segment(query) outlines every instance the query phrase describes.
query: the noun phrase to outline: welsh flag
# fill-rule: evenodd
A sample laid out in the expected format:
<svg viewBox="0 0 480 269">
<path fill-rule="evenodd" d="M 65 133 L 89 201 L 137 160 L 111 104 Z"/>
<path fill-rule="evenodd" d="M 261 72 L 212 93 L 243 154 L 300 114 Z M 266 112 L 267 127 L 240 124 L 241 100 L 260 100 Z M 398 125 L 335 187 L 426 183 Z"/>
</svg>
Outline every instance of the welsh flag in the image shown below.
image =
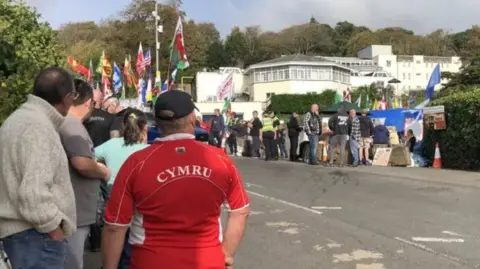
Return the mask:
<svg viewBox="0 0 480 269">
<path fill-rule="evenodd" d="M 337 92 L 336 92 L 335 96 L 334 103 L 339 103 L 343 101 L 343 96 Z"/>
<path fill-rule="evenodd" d="M 173 70 L 172 73 L 172 82 L 174 82 L 176 74 L 178 70 L 183 70 L 189 67 L 188 59 L 185 51 L 185 47 L 183 29 L 181 18 L 179 16 L 177 23 L 173 39 L 170 45 L 170 66 Z"/>
<path fill-rule="evenodd" d="M 231 102 L 230 98 L 226 98 L 225 101 L 223 108 L 221 113 L 224 114 L 230 114 L 231 112 Z"/>
</svg>

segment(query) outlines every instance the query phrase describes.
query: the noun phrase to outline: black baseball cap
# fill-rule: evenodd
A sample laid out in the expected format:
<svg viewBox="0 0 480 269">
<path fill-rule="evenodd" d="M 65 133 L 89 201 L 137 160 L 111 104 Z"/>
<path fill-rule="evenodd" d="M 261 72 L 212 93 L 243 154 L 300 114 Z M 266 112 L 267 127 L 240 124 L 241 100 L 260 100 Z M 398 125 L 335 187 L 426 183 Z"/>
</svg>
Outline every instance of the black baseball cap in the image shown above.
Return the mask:
<svg viewBox="0 0 480 269">
<path fill-rule="evenodd" d="M 183 91 L 175 90 L 171 90 L 166 92 L 159 95 L 156 101 L 154 110 L 156 118 L 163 120 L 173 120 L 185 117 L 191 113 L 195 110 L 198 110 L 189 94 Z"/>
</svg>

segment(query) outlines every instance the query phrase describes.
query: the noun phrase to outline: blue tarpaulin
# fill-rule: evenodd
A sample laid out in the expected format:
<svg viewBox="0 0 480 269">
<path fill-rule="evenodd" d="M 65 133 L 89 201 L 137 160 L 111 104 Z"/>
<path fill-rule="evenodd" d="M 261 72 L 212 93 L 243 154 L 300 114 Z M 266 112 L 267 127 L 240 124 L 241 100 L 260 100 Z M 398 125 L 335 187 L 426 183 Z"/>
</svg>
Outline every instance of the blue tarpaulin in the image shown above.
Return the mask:
<svg viewBox="0 0 480 269">
<path fill-rule="evenodd" d="M 412 118 L 416 119 L 420 112 L 420 110 L 411 109 L 403 108 L 397 108 L 399 109 L 379 110 L 370 110 L 369 113 L 371 119 L 385 119 L 385 126 L 395 126 L 398 132 L 403 132 L 404 128 L 405 118 Z"/>
</svg>

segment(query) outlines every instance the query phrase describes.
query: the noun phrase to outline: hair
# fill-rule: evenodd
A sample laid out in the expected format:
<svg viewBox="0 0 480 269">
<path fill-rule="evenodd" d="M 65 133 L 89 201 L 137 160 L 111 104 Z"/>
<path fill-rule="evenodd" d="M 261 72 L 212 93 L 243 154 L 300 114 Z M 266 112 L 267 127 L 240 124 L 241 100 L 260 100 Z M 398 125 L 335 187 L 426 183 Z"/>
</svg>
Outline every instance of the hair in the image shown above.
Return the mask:
<svg viewBox="0 0 480 269">
<path fill-rule="evenodd" d="M 61 68 L 57 67 L 49 67 L 40 71 L 37 75 L 34 82 L 33 91 L 33 95 L 43 99 L 47 102 L 52 105 L 60 104 L 65 96 L 75 91 L 74 84 L 74 80 L 71 74 L 67 71 Z"/>
<path fill-rule="evenodd" d="M 88 100 L 93 99 L 93 89 L 88 83 L 83 80 L 79 79 L 75 79 L 74 81 L 75 89 L 78 95 L 78 96 L 74 101 L 73 106 L 78 106 L 83 104 L 87 102 Z"/>
<path fill-rule="evenodd" d="M 106 98 L 103 102 L 103 109 L 107 110 L 110 106 L 114 106 L 116 109 L 119 105 L 120 107 L 120 101 L 116 98 L 111 96 L 111 97 Z"/>
<path fill-rule="evenodd" d="M 147 117 L 144 112 L 133 108 L 128 110 L 125 114 L 124 119 L 123 133 L 124 143 L 127 146 L 139 143 L 142 138 L 142 131 L 148 123 L 147 121 Z"/>
<path fill-rule="evenodd" d="M 178 119 L 170 120 L 164 120 L 157 118 L 156 119 L 157 126 L 160 130 L 163 135 L 165 135 L 182 132 L 183 131 L 188 127 L 191 122 L 190 121 L 191 114 L 188 115 Z M 214 118 L 210 119 L 211 120 Z"/>
<path fill-rule="evenodd" d="M 412 129 L 408 129 L 407 134 L 414 134 Z"/>
<path fill-rule="evenodd" d="M 236 118 L 237 115 L 236 112 L 232 112 L 230 113 L 233 118 Z"/>
</svg>

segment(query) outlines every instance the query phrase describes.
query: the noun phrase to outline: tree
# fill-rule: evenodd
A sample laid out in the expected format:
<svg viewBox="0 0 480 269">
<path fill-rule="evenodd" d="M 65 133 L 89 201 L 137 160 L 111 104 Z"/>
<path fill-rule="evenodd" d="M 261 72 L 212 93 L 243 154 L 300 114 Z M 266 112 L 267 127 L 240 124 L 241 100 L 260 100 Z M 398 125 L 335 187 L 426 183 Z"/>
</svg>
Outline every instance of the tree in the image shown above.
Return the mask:
<svg viewBox="0 0 480 269">
<path fill-rule="evenodd" d="M 227 37 L 225 41 L 225 50 L 229 56 L 232 61 L 233 65 L 243 68 L 245 64 L 244 56 L 248 54 L 248 50 L 245 34 L 241 31 L 239 27 L 234 27 L 231 32 Z"/>
<path fill-rule="evenodd" d="M 231 62 L 231 60 L 229 56 L 225 50 L 224 45 L 219 41 L 216 42 L 212 44 L 211 44 L 207 52 L 207 67 L 208 67 L 215 70 L 220 68 L 221 67 L 229 66 Z"/>
<path fill-rule="evenodd" d="M 47 23 L 40 23 L 39 20 L 40 15 L 22 3 L 18 4 L 12 4 L 5 0 L 0 0 L 0 37 L 1 35 L 0 47 L 0 123 L 2 123 L 10 113 L 14 111 L 20 104 L 24 102 L 27 95 L 31 91 L 35 75 L 43 68 L 54 65 L 59 65 L 65 61 L 64 55 L 61 55 L 56 39 L 56 33 L 51 29 Z"/>
</svg>

